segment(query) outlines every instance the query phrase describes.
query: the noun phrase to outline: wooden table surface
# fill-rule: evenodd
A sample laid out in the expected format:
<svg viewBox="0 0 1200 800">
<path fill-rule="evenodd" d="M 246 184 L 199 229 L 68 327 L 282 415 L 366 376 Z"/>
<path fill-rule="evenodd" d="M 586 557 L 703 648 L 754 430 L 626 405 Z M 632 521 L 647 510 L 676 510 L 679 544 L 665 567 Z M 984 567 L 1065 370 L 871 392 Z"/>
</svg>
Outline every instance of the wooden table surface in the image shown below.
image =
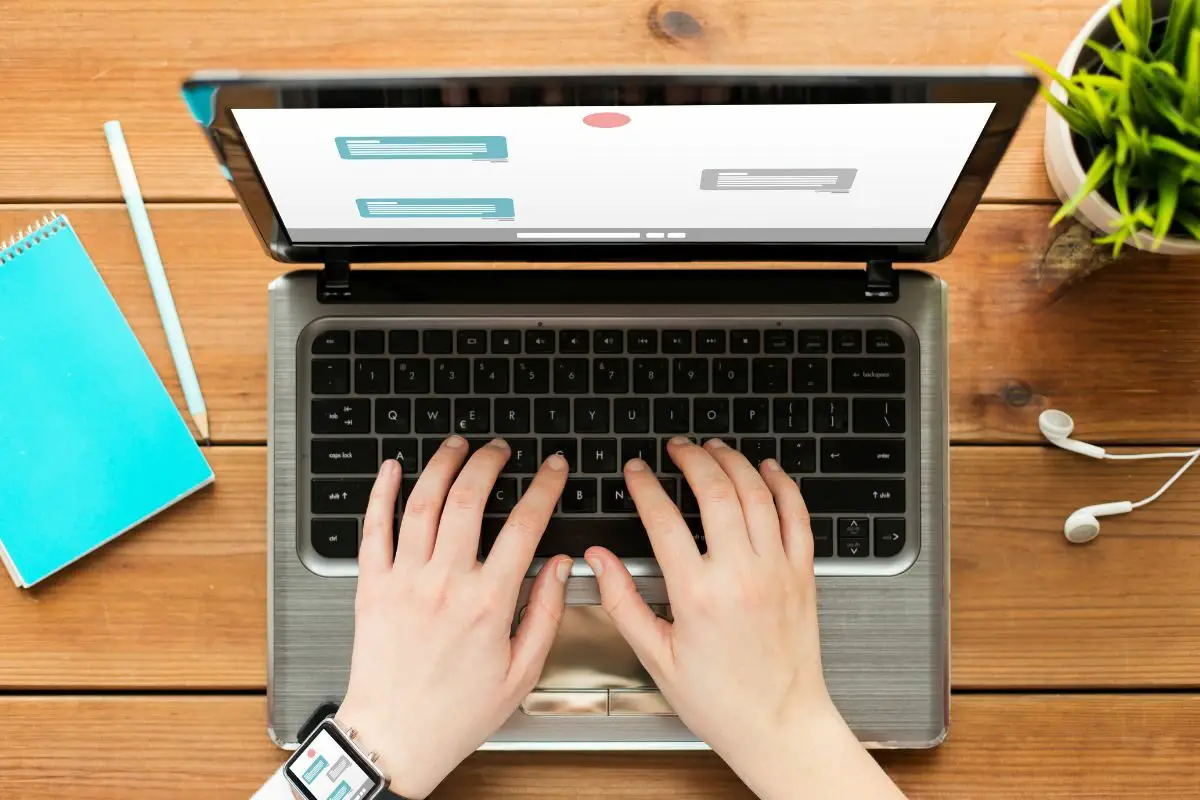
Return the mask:
<svg viewBox="0 0 1200 800">
<path fill-rule="evenodd" d="M 179 80 L 197 69 L 705 64 L 958 65 L 1012 64 L 1021 49 L 1055 60 L 1100 0 L 859 0 L 681 0 L 677 3 L 624 0 L 236 0 L 0 0 L 0 231 L 15 230 L 52 208 L 69 213 L 122 308 L 182 408 L 179 388 L 102 136 L 103 120 L 123 122 L 211 412 L 216 485 L 31 592 L 0 587 L 0 798 L 246 798 L 282 758 L 265 735 L 265 473 L 266 283 L 283 269 L 263 255 L 178 96 Z M 1077 282 L 1072 276 L 1108 260 L 1076 225 L 1047 228 L 1053 201 L 1041 164 L 1042 107 L 1033 109 L 954 255 L 936 268 L 951 284 L 952 406 L 953 719 L 949 741 L 935 752 L 881 754 L 881 760 L 913 798 L 1195 798 L 1200 787 L 1200 477 L 1190 475 L 1153 507 L 1107 522 L 1097 543 L 1073 549 L 1060 534 L 1065 515 L 1083 504 L 1148 494 L 1170 473 L 1170 463 L 1101 464 L 1041 445 L 1035 421 L 1043 407 L 1059 406 L 1076 415 L 1080 437 L 1117 446 L 1200 444 L 1200 260 L 1133 256 Z M 443 798 L 723 798 L 749 795 L 713 755 L 486 755 L 472 756 L 435 796 Z"/>
</svg>

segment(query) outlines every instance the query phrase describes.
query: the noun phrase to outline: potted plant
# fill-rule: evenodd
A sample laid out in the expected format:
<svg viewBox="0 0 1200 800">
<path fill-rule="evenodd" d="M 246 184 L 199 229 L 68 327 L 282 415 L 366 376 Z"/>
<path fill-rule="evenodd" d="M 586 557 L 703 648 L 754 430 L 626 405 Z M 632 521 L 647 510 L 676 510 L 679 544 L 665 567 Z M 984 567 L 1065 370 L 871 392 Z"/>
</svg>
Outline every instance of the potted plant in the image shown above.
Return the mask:
<svg viewBox="0 0 1200 800">
<path fill-rule="evenodd" d="M 1137 248 L 1175 254 L 1200 254 L 1200 0 L 1111 0 L 1092 17 L 1066 51 L 1056 69 L 1034 56 L 1022 56 L 1053 79 L 1042 91 L 1051 108 L 1047 114 L 1044 155 L 1050 181 L 1062 204 L 1051 225 L 1072 214 L 1101 235 L 1095 242 L 1111 244 L 1116 255 L 1127 242 Z"/>
</svg>

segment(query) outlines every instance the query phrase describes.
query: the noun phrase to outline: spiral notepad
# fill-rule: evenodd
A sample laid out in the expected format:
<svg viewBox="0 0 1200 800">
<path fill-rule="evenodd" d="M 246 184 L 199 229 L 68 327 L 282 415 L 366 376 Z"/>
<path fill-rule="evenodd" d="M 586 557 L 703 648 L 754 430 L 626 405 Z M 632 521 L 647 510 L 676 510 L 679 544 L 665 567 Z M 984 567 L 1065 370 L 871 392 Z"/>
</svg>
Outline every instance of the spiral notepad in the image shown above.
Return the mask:
<svg viewBox="0 0 1200 800">
<path fill-rule="evenodd" d="M 66 217 L 54 214 L 0 245 L 0 557 L 18 586 L 31 586 L 212 481 L 214 476 L 182 417 Z"/>
</svg>

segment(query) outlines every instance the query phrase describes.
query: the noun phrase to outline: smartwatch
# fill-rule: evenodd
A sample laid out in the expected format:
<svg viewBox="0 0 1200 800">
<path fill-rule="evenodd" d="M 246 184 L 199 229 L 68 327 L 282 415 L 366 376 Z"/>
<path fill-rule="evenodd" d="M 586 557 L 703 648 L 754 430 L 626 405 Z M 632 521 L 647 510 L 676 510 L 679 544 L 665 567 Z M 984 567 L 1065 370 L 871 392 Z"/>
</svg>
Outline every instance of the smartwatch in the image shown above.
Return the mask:
<svg viewBox="0 0 1200 800">
<path fill-rule="evenodd" d="M 374 752 L 364 752 L 356 740 L 357 735 L 354 729 L 343 729 L 331 715 L 323 719 L 287 761 L 283 770 L 287 782 L 297 795 L 308 800 L 404 800 L 388 790 L 389 779 L 375 763 Z"/>
</svg>

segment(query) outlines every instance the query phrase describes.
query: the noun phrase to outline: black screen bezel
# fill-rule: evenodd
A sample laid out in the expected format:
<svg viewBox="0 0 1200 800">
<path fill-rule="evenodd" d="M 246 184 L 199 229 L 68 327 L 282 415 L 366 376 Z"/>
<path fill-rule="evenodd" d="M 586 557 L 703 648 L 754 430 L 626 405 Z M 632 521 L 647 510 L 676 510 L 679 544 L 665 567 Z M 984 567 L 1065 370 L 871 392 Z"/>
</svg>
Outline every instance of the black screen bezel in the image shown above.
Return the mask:
<svg viewBox="0 0 1200 800">
<path fill-rule="evenodd" d="M 487 261 L 552 262 L 805 261 L 861 261 L 928 262 L 943 258 L 954 246 L 1020 124 L 1039 83 L 1032 75 L 1017 70 L 988 72 L 860 73 L 687 71 L 652 73 L 387 74 L 198 76 L 184 83 L 185 96 L 203 96 L 210 105 L 211 119 L 199 120 L 262 244 L 275 259 L 289 263 Z M 454 97 L 456 106 L 544 105 L 635 105 L 628 98 L 654 99 L 654 104 L 740 103 L 783 103 L 992 102 L 995 108 L 925 241 L 920 243 L 574 243 L 292 243 L 230 112 L 236 108 L 442 107 L 447 97 Z"/>
<path fill-rule="evenodd" d="M 332 718 L 327 718 L 319 724 L 305 741 L 286 761 L 283 768 L 284 774 L 289 786 L 301 793 L 308 800 L 325 800 L 317 797 L 303 785 L 302 781 L 294 780 L 294 775 L 291 771 L 292 764 L 297 761 L 307 745 L 317 737 L 321 731 L 329 731 L 341 748 L 345 756 L 349 758 L 367 774 L 375 778 L 375 784 L 365 797 L 369 799 L 377 796 L 382 788 L 386 788 L 385 781 L 379 769 L 373 764 L 359 755 L 352 746 L 348 745 L 346 736 L 338 727 Z"/>
</svg>

